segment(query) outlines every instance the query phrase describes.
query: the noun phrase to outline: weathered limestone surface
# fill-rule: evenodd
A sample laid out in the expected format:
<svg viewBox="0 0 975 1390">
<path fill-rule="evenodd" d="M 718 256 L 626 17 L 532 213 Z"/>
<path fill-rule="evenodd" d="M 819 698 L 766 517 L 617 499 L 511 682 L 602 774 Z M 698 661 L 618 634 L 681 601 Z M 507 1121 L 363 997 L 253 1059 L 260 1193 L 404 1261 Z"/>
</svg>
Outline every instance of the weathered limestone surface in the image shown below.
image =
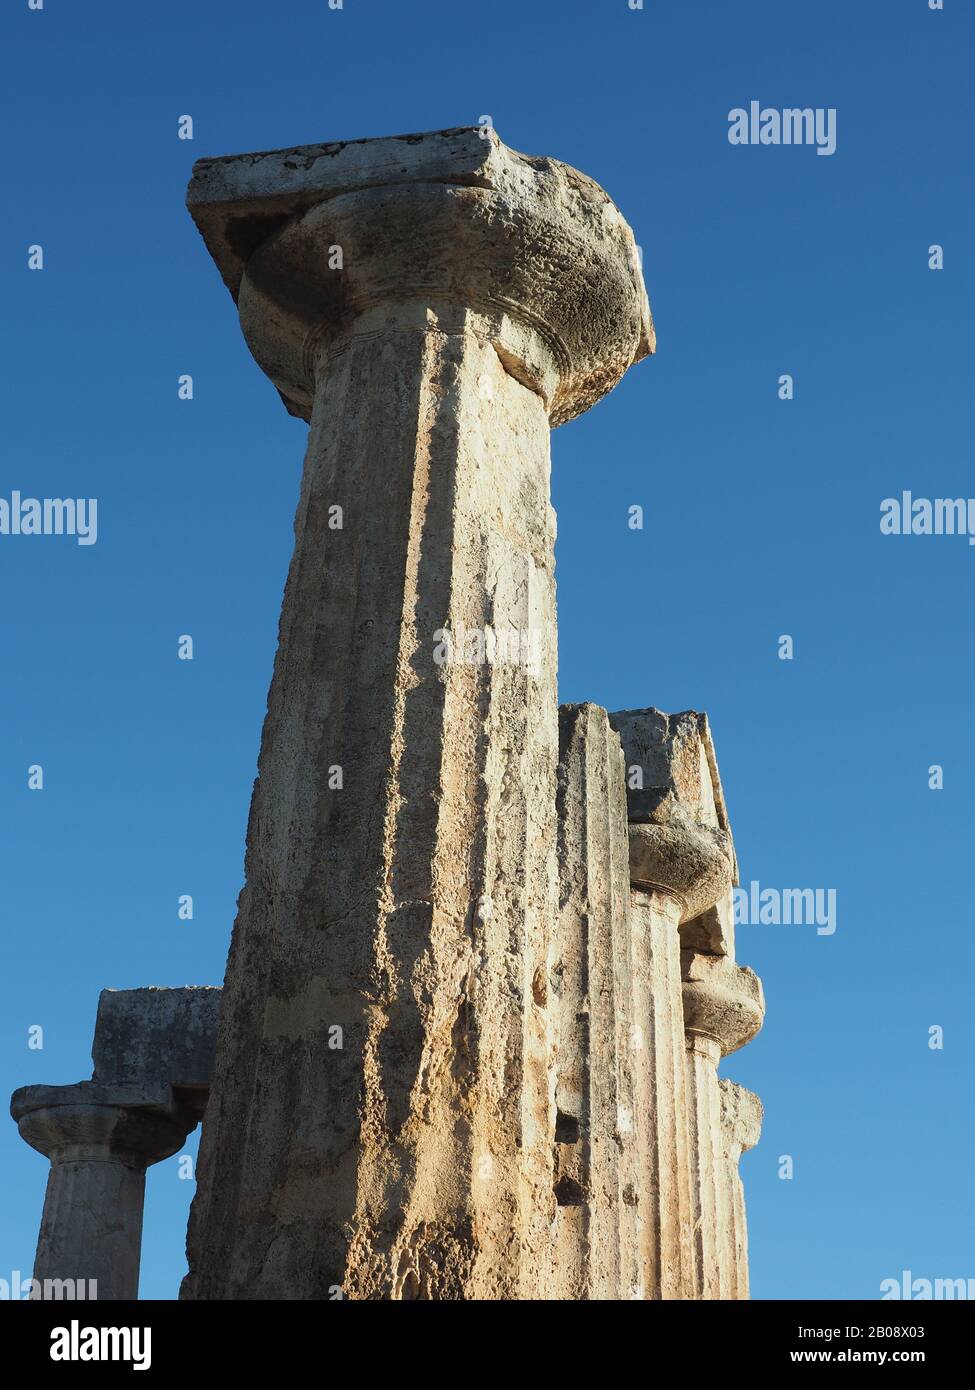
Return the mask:
<svg viewBox="0 0 975 1390">
<path fill-rule="evenodd" d="M 695 1296 L 694 1261 L 691 1239 L 692 1214 L 683 1027 L 678 956 L 675 946 L 680 908 L 676 898 L 665 892 L 638 885 L 631 887 L 630 918 L 638 967 L 634 979 L 634 1008 L 638 1018 L 640 1048 L 635 1057 L 642 1074 L 639 1112 L 640 1122 L 648 1131 L 642 1184 L 648 1207 L 644 1222 L 645 1263 L 642 1284 L 647 1299 L 688 1299 Z"/>
<path fill-rule="evenodd" d="M 556 921 L 556 764 L 554 517 L 549 500 L 549 428 L 592 406 L 652 344 L 652 329 L 631 231 L 601 188 L 559 162 L 522 156 L 471 129 L 200 162 L 188 204 L 233 294 L 249 346 L 292 410 L 311 424 L 277 653 L 248 832 L 246 875 L 228 966 L 216 1065 L 188 1243 L 187 1297 L 374 1298 L 529 1297 L 547 1282 L 555 1197 L 551 1018 L 544 999 Z M 442 662 L 445 630 L 464 651 L 460 631 L 517 633 L 518 659 Z"/>
<path fill-rule="evenodd" d="M 223 989 L 106 991 L 100 999 L 92 1082 L 16 1091 L 10 1107 L 25 1139 L 52 1160 L 34 1278 L 96 1280 L 99 1298 L 136 1297 L 146 1165 L 171 1155 L 207 1109 L 182 1297 L 321 1299 L 707 1299 L 748 1297 L 747 1238 L 739 1159 L 760 1137 L 759 1099 L 716 1073 L 720 1059 L 753 1038 L 765 1014 L 760 980 L 736 962 L 731 893 L 738 867 L 708 722 L 703 714 L 556 705 L 555 522 L 549 498 L 549 429 L 593 406 L 655 343 L 632 232 L 601 188 L 564 164 L 514 153 L 490 131 L 462 129 L 199 161 L 187 203 L 237 307 L 246 342 L 290 410 L 311 424 L 247 840 L 246 875 Z"/>
<path fill-rule="evenodd" d="M 715 904 L 696 917 L 682 922 L 680 928 L 680 939 L 682 947 L 708 954 L 735 957 L 734 915 L 732 893 L 729 888 Z"/>
<path fill-rule="evenodd" d="M 655 979 L 649 1002 L 655 1071 L 652 1103 L 658 1141 L 651 1168 L 661 1199 L 656 1228 L 659 1241 L 658 1272 L 650 1296 L 669 1298 L 747 1297 L 747 1268 L 744 1273 L 744 1207 L 735 1154 L 733 1185 L 727 1154 L 735 1148 L 722 1126 L 721 1095 L 716 1067 L 721 1056 L 745 1044 L 760 1029 L 764 1008 L 760 982 L 752 972 L 735 965 L 730 889 L 737 880 L 737 864 L 707 717 L 690 711 L 671 716 L 652 709 L 614 713 L 609 719 L 620 734 L 627 771 L 632 906 L 655 964 Z"/>
<path fill-rule="evenodd" d="M 51 1164 L 33 1274 L 34 1280 L 82 1280 L 95 1285 L 98 1300 L 137 1298 L 146 1168 L 177 1152 L 203 1112 L 215 1040 L 220 990 L 208 988 L 150 989 L 101 992 L 92 1053 L 95 1066 L 93 1080 L 69 1086 L 26 1086 L 13 1093 L 10 1111 L 25 1141 L 49 1158 Z"/>
<path fill-rule="evenodd" d="M 656 1244 L 646 1289 L 650 1298 L 685 1299 L 696 1297 L 690 1122 L 680 970 L 680 925 L 710 911 L 722 885 L 732 875 L 733 851 L 722 799 L 709 757 L 710 742 L 702 716 L 687 714 L 672 717 L 652 709 L 617 712 L 609 716 L 621 739 L 627 773 L 632 918 L 646 958 L 646 983 L 642 998 L 649 1042 L 650 1084 L 647 1101 L 653 1140 L 648 1163 L 648 1186 L 656 1195 L 656 1210 L 650 1227 Z"/>
<path fill-rule="evenodd" d="M 628 812 L 631 825 L 631 881 L 653 891 L 662 888 L 679 900 L 681 922 L 693 922 L 726 895 L 737 876 L 737 863 L 706 715 L 688 712 L 670 716 L 652 709 L 614 712 L 610 717 L 621 738 L 628 772 Z"/>
<path fill-rule="evenodd" d="M 653 1217 L 644 1173 L 646 1112 L 640 1103 L 639 1052 L 634 1048 L 635 962 L 630 939 L 627 835 L 622 750 L 604 711 L 591 703 L 560 708 L 560 757 L 558 773 L 558 811 L 559 913 L 552 970 L 556 1111 L 555 1191 L 558 1204 L 552 1253 L 551 1297 L 566 1299 L 616 1299 L 633 1297 L 643 1285 L 641 1246 Z"/>
<path fill-rule="evenodd" d="M 163 1105 L 170 1103 L 174 1089 L 177 1101 L 202 1113 L 212 1073 L 222 992 L 219 987 L 196 986 L 180 988 L 147 987 L 131 990 L 103 990 L 100 995 L 92 1053 L 94 1065 L 93 1082 L 109 1086 L 138 1086 L 147 1100 L 155 1095 Z"/>
<path fill-rule="evenodd" d="M 719 1060 L 747 1043 L 760 1029 L 765 1011 L 761 983 L 753 972 L 722 957 L 681 951 L 686 1038 L 691 1150 L 691 1180 L 695 1203 L 695 1235 L 700 1298 L 736 1298 L 739 1281 L 737 1257 L 730 1254 L 737 1249 L 739 1225 L 743 1233 L 744 1223 L 729 1176 L 727 1154 L 729 1142 L 722 1119 L 722 1099 L 717 1069 Z"/>
<path fill-rule="evenodd" d="M 619 381 L 629 366 L 654 350 L 655 336 L 632 231 L 606 193 L 589 177 L 556 160 L 519 154 L 502 143 L 493 131 L 464 127 L 428 133 L 344 142 L 197 161 L 186 203 L 240 311 L 242 326 L 257 360 L 282 392 L 289 409 L 310 421 L 319 383 L 317 350 L 324 339 L 341 348 L 352 320 L 370 306 L 400 303 L 450 303 L 488 317 L 493 346 L 530 389 L 542 395 L 553 427 L 589 408 Z M 341 248 L 342 264 L 330 267 L 330 248 Z"/>
<path fill-rule="evenodd" d="M 726 1275 L 722 1297 L 747 1300 L 749 1292 L 747 1228 L 743 1186 L 739 1171 L 739 1164 L 742 1152 L 754 1147 L 760 1138 L 763 1110 L 760 1100 L 754 1093 L 722 1077 L 719 1081 L 724 1166 L 721 1198 L 726 1214 L 722 1224 L 723 1249 L 718 1263 Z"/>
</svg>

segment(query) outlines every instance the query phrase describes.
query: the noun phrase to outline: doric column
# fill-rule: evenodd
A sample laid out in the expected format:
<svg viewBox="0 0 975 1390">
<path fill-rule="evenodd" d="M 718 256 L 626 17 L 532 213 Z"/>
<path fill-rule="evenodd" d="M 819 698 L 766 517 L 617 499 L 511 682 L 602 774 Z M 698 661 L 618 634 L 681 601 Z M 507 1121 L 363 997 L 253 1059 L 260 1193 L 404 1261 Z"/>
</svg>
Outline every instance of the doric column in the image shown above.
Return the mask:
<svg viewBox="0 0 975 1390">
<path fill-rule="evenodd" d="M 638 965 L 632 950 L 628 902 L 628 850 L 622 751 L 604 710 L 590 703 L 560 708 L 560 757 L 558 773 L 558 822 L 559 908 L 551 978 L 556 1116 L 555 1136 L 557 1209 L 552 1250 L 552 1282 L 547 1296 L 558 1299 L 626 1299 L 642 1296 L 644 1277 L 641 1256 L 642 1225 L 653 1218 L 645 1182 L 644 1127 L 638 1072 L 640 1062 L 634 1036 L 639 1004 L 633 993 Z"/>
<path fill-rule="evenodd" d="M 726 1291 L 722 1296 L 733 1299 L 747 1299 L 749 1295 L 748 1246 L 743 1184 L 739 1173 L 739 1162 L 743 1152 L 754 1147 L 760 1138 L 763 1110 L 760 1100 L 754 1093 L 731 1081 L 719 1078 L 723 1164 L 723 1206 L 726 1214 L 722 1234 L 724 1249 L 720 1262 L 722 1270 L 727 1270 Z"/>
<path fill-rule="evenodd" d="M 680 903 L 661 886 L 652 888 L 636 883 L 631 887 L 630 910 L 636 963 L 633 1003 L 640 1045 L 634 1056 L 641 1100 L 637 1114 L 645 1137 L 646 1166 L 641 1192 L 647 1209 L 641 1226 L 645 1297 L 655 1299 L 692 1299 L 694 1283 L 689 1155 L 677 928 L 681 910 Z"/>
<path fill-rule="evenodd" d="M 722 1100 L 717 1068 L 720 1058 L 747 1044 L 759 1031 L 765 1013 L 761 983 L 755 973 L 725 957 L 701 954 L 689 949 L 681 952 L 684 1016 L 687 1045 L 688 1108 L 690 1123 L 691 1177 L 699 1298 L 707 1299 L 741 1297 L 740 1255 L 730 1258 L 731 1244 L 738 1251 L 737 1223 L 744 1222 L 743 1204 L 739 1214 L 734 1202 L 735 1189 L 728 1179 L 727 1141 L 722 1119 Z"/>
<path fill-rule="evenodd" d="M 543 1277 L 555 1208 L 551 1028 L 544 982 L 552 951 L 556 908 L 556 642 L 548 429 L 590 407 L 652 346 L 652 330 L 631 232 L 603 190 L 565 165 L 510 152 L 492 133 L 461 130 L 200 162 L 188 204 L 236 300 L 248 345 L 293 412 L 311 425 L 248 837 L 246 876 L 228 964 L 217 1058 L 190 1227 L 186 1297 L 440 1298 L 533 1296 Z"/>
<path fill-rule="evenodd" d="M 693 1172 L 681 978 L 681 924 L 700 921 L 729 887 L 734 873 L 734 853 L 705 717 L 692 713 L 670 716 L 652 709 L 617 712 L 609 717 L 622 742 L 627 780 L 632 933 L 638 966 L 634 976 L 634 1006 L 646 1034 L 646 1046 L 635 1054 L 641 1122 L 647 1126 L 645 1191 L 651 1205 L 643 1225 L 646 1297 L 689 1300 L 697 1296 L 694 1226 Z"/>
<path fill-rule="evenodd" d="M 141 1105 L 135 1095 L 85 1082 L 67 1087 L 29 1086 L 14 1093 L 10 1109 L 26 1142 L 49 1158 L 51 1162 L 33 1274 L 34 1281 L 86 1281 L 83 1297 L 111 1300 L 136 1299 L 138 1292 L 146 1168 L 178 1151 L 197 1118 Z"/>
<path fill-rule="evenodd" d="M 221 990 L 207 987 L 149 988 L 122 991 L 104 990 L 100 994 L 92 1049 L 93 1079 L 73 1086 L 27 1086 L 13 1093 L 10 1110 L 23 1138 L 51 1161 L 33 1278 L 96 1281 L 97 1291 L 84 1295 L 108 1300 L 137 1297 L 146 1167 L 174 1154 L 205 1112 L 216 1034 Z"/>
</svg>

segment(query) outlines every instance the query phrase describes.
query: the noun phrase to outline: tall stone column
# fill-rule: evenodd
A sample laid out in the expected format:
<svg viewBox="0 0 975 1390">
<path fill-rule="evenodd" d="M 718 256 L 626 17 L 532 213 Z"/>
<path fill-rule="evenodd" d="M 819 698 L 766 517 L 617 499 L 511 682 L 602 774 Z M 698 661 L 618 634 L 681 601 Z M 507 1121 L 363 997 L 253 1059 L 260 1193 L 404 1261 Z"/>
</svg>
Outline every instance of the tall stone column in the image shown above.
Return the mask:
<svg viewBox="0 0 975 1390">
<path fill-rule="evenodd" d="M 106 1300 L 137 1299 L 138 1292 L 146 1168 L 178 1152 L 197 1117 L 141 1106 L 133 1095 L 87 1082 L 65 1087 L 31 1086 L 14 1093 L 11 1110 L 24 1140 L 51 1160 L 33 1275 L 34 1281 L 86 1282 L 81 1296 Z"/>
<path fill-rule="evenodd" d="M 609 717 L 620 736 L 626 768 L 630 851 L 631 913 L 635 946 L 642 966 L 634 976 L 634 1004 L 646 1023 L 648 1045 L 642 1058 L 641 1109 L 649 1124 L 647 1186 L 655 1207 L 646 1227 L 647 1297 L 682 1299 L 718 1297 L 719 1179 L 724 1180 L 718 1084 L 714 1067 L 722 1050 L 712 1037 L 687 1025 L 688 1012 L 698 997 L 685 981 L 682 966 L 697 945 L 720 963 L 733 944 L 728 906 L 738 868 L 707 717 L 691 711 L 672 715 L 652 708 L 617 712 Z"/>
<path fill-rule="evenodd" d="M 604 710 L 590 703 L 560 708 L 560 759 L 558 773 L 558 824 L 559 908 L 551 979 L 556 1113 L 555 1137 L 557 1210 L 551 1254 L 553 1279 L 547 1294 L 556 1299 L 627 1299 L 643 1296 L 642 1228 L 653 1218 L 646 1181 L 644 1121 L 634 1020 L 641 1015 L 633 992 L 638 964 L 634 957 L 628 908 L 627 832 L 622 750 Z"/>
<path fill-rule="evenodd" d="M 245 339 L 289 407 L 311 425 L 248 835 L 245 877 L 227 970 L 216 1062 L 189 1234 L 186 1297 L 497 1298 L 531 1296 L 540 1288 L 555 1209 L 551 1023 L 544 989 L 555 924 L 556 641 L 548 430 L 593 405 L 652 345 L 652 330 L 631 231 L 602 189 L 561 163 L 517 155 L 490 133 L 466 129 L 199 162 L 188 204 L 238 304 Z"/>
<path fill-rule="evenodd" d="M 684 1015 L 687 1041 L 687 1070 L 691 1149 L 691 1171 L 699 1297 L 709 1299 L 741 1297 L 742 1283 L 747 1291 L 747 1268 L 742 1281 L 740 1263 L 746 1256 L 743 1200 L 729 1176 L 729 1137 L 722 1116 L 722 1094 L 716 1066 L 722 1057 L 747 1044 L 759 1031 L 764 1015 L 764 999 L 760 980 L 750 969 L 736 965 L 732 960 L 687 949 L 681 952 Z M 735 1179 L 740 1148 L 734 1159 Z"/>
<path fill-rule="evenodd" d="M 629 828 L 630 908 L 638 966 L 634 981 L 634 1001 L 647 1041 L 636 1060 L 641 1073 L 641 1120 L 648 1127 L 646 1188 L 652 1207 L 643 1226 L 646 1297 L 666 1299 L 694 1299 L 697 1290 L 690 1129 L 681 980 L 681 924 L 694 921 L 711 908 L 734 874 L 734 852 L 704 717 L 691 713 L 670 716 L 652 708 L 614 713 L 609 717 L 621 740 L 626 771 Z"/>
<path fill-rule="evenodd" d="M 647 1208 L 642 1224 L 643 1285 L 647 1299 L 693 1299 L 695 1286 L 683 1024 L 680 985 L 678 927 L 683 905 L 662 886 L 652 887 L 638 881 L 631 883 L 630 916 L 636 963 L 633 1003 L 639 1031 L 634 1063 L 639 1077 L 639 1123 L 645 1134 L 646 1167 L 643 1187 Z"/>
</svg>

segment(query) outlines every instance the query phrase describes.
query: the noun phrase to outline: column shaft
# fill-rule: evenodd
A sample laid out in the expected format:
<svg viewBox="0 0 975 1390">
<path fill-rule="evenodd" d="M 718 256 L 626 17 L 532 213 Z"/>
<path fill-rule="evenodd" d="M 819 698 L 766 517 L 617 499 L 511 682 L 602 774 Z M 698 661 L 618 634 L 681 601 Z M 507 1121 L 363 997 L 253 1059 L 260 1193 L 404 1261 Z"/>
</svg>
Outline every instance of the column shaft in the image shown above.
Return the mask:
<svg viewBox="0 0 975 1390">
<path fill-rule="evenodd" d="M 97 1160 L 53 1161 L 49 1173 L 33 1273 L 34 1280 L 88 1280 L 89 1296 L 102 1300 L 134 1300 L 138 1294 L 146 1169 L 128 1165 L 120 1157 Z"/>
<path fill-rule="evenodd" d="M 494 132 L 467 128 L 198 161 L 187 202 L 233 297 L 248 346 L 288 407 L 311 427 L 248 837 L 246 877 L 228 965 L 215 1067 L 188 1243 L 187 1298 L 535 1298 L 549 1276 L 554 1192 L 555 1114 L 548 976 L 554 942 L 557 738 L 553 514 L 549 499 L 549 429 L 590 409 L 655 343 L 634 235 L 605 192 L 572 168 L 507 149 Z"/>
<path fill-rule="evenodd" d="M 189 1112 L 152 1102 L 140 1105 L 134 1093 L 89 1082 L 67 1087 L 29 1086 L 15 1092 L 10 1105 L 23 1140 L 51 1160 L 33 1276 L 36 1281 L 87 1281 L 84 1296 L 100 1300 L 137 1298 L 138 1290 L 146 1168 L 175 1153 L 197 1121 Z"/>
<path fill-rule="evenodd" d="M 717 1069 L 720 1059 L 744 1045 L 759 1031 L 764 1014 L 764 998 L 760 982 L 753 972 L 726 957 L 701 953 L 687 948 L 681 952 L 682 993 L 687 1043 L 687 1068 L 691 1145 L 691 1169 L 699 1298 L 738 1298 L 744 1264 L 744 1213 L 739 1191 L 737 1164 L 742 1148 L 757 1143 L 761 1116 L 760 1102 L 748 1091 L 718 1078 Z"/>
<path fill-rule="evenodd" d="M 642 1186 L 648 1208 L 641 1215 L 645 1297 L 664 1299 L 687 1299 L 695 1297 L 687 1096 L 685 1080 L 684 1037 L 678 928 L 681 904 L 664 893 L 634 887 L 630 907 L 635 960 L 633 1006 L 642 1031 L 642 1047 L 636 1052 L 638 1112 L 644 1130 L 645 1172 Z"/>
<path fill-rule="evenodd" d="M 634 1087 L 633 988 L 634 968 L 628 928 L 628 850 L 621 748 L 603 710 L 589 703 L 560 710 L 559 819 L 559 911 L 554 965 L 556 1152 L 555 1189 L 557 1203 L 551 1297 L 563 1299 L 621 1299 L 641 1296 L 639 1236 L 642 1178 L 637 1094 Z"/>
<path fill-rule="evenodd" d="M 696 1296 L 704 1300 L 728 1297 L 727 1286 L 728 1280 L 723 1258 L 724 1200 L 724 1165 L 722 1148 L 720 1096 L 716 1068 L 720 1055 L 720 1046 L 712 1040 L 688 1035 L 686 1065 L 690 1146 L 690 1164 L 696 1275 Z"/>
<path fill-rule="evenodd" d="M 551 1190 L 547 1016 L 533 999 L 532 980 L 548 959 L 554 910 L 556 718 L 553 516 L 549 502 L 549 425 L 542 399 L 506 371 L 480 316 L 448 306 L 417 302 L 368 311 L 318 358 L 314 409 L 248 836 L 246 875 L 225 984 L 220 1041 L 190 1232 L 191 1296 L 322 1297 L 337 1285 L 352 1297 L 516 1297 L 536 1287 L 547 1210 L 536 1194 Z M 488 628 L 509 634 L 509 651 L 491 661 L 477 646 Z"/>
</svg>

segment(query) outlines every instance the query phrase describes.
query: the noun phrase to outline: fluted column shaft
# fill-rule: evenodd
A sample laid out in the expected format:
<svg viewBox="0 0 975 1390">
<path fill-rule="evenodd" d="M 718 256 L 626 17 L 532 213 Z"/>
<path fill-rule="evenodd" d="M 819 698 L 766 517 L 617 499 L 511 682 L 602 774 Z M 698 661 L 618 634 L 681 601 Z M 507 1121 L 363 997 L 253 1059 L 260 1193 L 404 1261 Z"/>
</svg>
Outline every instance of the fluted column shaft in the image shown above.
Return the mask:
<svg viewBox="0 0 975 1390">
<path fill-rule="evenodd" d="M 559 905 L 552 975 L 556 1118 L 555 1222 L 549 1297 L 561 1299 L 625 1299 L 642 1296 L 645 1283 L 641 1247 L 645 1203 L 641 1077 L 636 1020 L 639 1014 L 628 907 L 628 855 L 622 751 L 603 709 L 589 703 L 560 709 L 560 757 L 558 773 L 558 825 Z"/>
<path fill-rule="evenodd" d="M 747 1296 L 747 1267 L 744 1278 L 746 1293 L 742 1294 L 742 1264 L 748 1259 L 744 1239 L 744 1212 L 736 1161 L 746 1140 L 739 1142 L 732 1165 L 728 1154 L 734 1150 L 735 1132 L 729 1129 L 728 1100 L 716 1071 L 721 1058 L 743 1046 L 758 1032 L 765 1012 L 761 983 L 752 971 L 725 957 L 698 953 L 687 948 L 681 952 L 683 1006 L 686 1035 L 686 1062 L 691 1151 L 691 1178 L 698 1298 L 725 1299 Z"/>
<path fill-rule="evenodd" d="M 98 1299 L 135 1299 L 138 1294 L 146 1172 L 145 1167 L 128 1163 L 122 1156 L 103 1153 L 83 1159 L 51 1161 L 34 1266 L 35 1281 L 68 1278 L 87 1281 L 97 1289 Z"/>
<path fill-rule="evenodd" d="M 456 130 L 199 162 L 190 188 L 189 205 L 236 300 L 247 345 L 292 410 L 311 426 L 249 829 L 245 877 L 225 983 L 217 1054 L 189 1234 L 186 1297 L 442 1299 L 534 1297 L 546 1278 L 555 1200 L 551 1021 L 547 1003 L 555 915 L 556 643 L 548 429 L 590 408 L 653 343 L 632 232 L 600 188 L 564 166 L 515 154 L 488 131 Z"/>
<path fill-rule="evenodd" d="M 720 1099 L 716 1067 L 721 1055 L 720 1046 L 710 1039 L 688 1033 L 685 1057 L 690 1148 L 690 1181 L 692 1197 L 696 1282 L 696 1297 L 703 1299 L 726 1298 L 727 1276 L 723 1277 L 722 1243 L 723 1205 Z"/>
<path fill-rule="evenodd" d="M 630 910 L 635 960 L 633 1006 L 640 1030 L 634 1059 L 640 1103 L 637 1108 L 638 1122 L 644 1133 L 645 1172 L 641 1192 L 641 1248 L 646 1298 L 691 1299 L 695 1289 L 689 1164 L 690 1160 L 678 927 L 682 904 L 670 894 L 635 885 L 631 891 Z"/>
<path fill-rule="evenodd" d="M 288 1297 L 341 1287 L 348 1297 L 461 1297 L 487 1286 L 521 1292 L 521 1247 L 506 1231 L 539 1237 L 541 1214 L 530 1209 L 533 1186 L 550 1192 L 546 1014 L 532 1003 L 532 975 L 547 959 L 553 917 L 556 756 L 554 521 L 549 502 L 549 425 L 540 397 L 505 372 L 482 319 L 449 306 L 416 303 L 365 314 L 321 359 L 291 565 L 249 829 L 246 877 L 224 991 L 221 1040 L 200 1161 L 200 1192 L 190 1232 L 191 1261 L 208 1272 L 198 1291 Z M 488 628 L 517 645 L 492 662 L 475 647 Z M 343 529 L 330 530 L 330 505 L 343 507 Z M 341 1047 L 328 1048 L 328 1029 L 341 1028 Z"/>
<path fill-rule="evenodd" d="M 710 910 L 734 877 L 734 852 L 706 718 L 691 711 L 672 716 L 649 708 L 615 712 L 610 718 L 621 739 L 627 773 L 631 899 L 634 945 L 642 966 L 635 976 L 635 1004 L 649 1036 L 642 1063 L 646 1147 L 646 1189 L 651 1206 L 645 1223 L 646 1297 L 689 1300 L 700 1296 L 700 1207 L 698 1149 L 702 1128 L 696 1074 L 686 1066 L 684 1001 L 681 971 L 681 929 Z"/>
</svg>

